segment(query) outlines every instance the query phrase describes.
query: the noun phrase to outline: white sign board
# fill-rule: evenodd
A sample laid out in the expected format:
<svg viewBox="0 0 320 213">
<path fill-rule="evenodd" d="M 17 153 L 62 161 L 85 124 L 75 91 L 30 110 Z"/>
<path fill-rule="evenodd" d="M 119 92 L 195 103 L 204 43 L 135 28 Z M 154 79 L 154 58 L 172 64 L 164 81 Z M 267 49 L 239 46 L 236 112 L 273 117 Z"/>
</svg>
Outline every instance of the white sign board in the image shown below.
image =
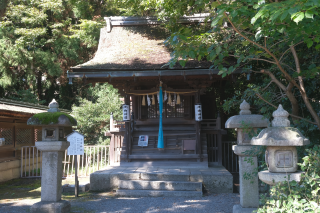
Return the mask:
<svg viewBox="0 0 320 213">
<path fill-rule="evenodd" d="M 68 140 L 70 142 L 70 146 L 68 147 L 67 154 L 70 155 L 83 155 L 84 153 L 84 136 L 75 131 L 74 132 L 67 136 L 67 142 Z"/>
<path fill-rule="evenodd" d="M 140 135 L 139 137 L 138 146 L 145 147 L 143 146 L 148 146 L 148 135 Z"/>
</svg>

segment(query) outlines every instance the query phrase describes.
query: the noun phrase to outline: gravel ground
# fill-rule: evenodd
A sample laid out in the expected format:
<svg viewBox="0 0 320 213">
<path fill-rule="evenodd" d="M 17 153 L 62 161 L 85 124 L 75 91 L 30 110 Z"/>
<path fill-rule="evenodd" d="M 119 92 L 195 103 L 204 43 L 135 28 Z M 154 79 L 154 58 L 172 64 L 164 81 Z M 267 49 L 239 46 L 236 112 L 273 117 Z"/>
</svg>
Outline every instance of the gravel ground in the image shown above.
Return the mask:
<svg viewBox="0 0 320 213">
<path fill-rule="evenodd" d="M 140 212 L 181 212 L 200 213 L 204 212 L 217 213 L 231 213 L 234 205 L 239 203 L 239 194 L 233 193 L 228 194 L 213 194 L 194 199 L 190 198 L 174 197 L 170 197 L 166 198 L 162 197 L 141 197 L 143 198 L 104 196 L 98 194 L 91 197 L 80 197 L 74 200 L 70 200 L 72 207 L 72 212 L 98 212 L 102 213 L 107 212 L 119 213 Z M 16 202 L 0 203 L 0 213 L 19 213 L 30 212 L 30 206 L 38 200 L 20 200 Z"/>
</svg>

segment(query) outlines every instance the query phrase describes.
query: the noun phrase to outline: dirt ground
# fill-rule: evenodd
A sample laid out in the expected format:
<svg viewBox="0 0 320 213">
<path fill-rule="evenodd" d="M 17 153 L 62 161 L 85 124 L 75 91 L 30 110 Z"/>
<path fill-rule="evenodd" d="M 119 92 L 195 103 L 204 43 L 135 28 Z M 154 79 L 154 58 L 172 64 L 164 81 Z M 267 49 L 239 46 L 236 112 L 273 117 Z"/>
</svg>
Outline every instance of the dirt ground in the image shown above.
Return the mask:
<svg viewBox="0 0 320 213">
<path fill-rule="evenodd" d="M 6 212 L 3 207 L 14 206 L 22 206 L 20 207 L 26 206 L 24 210 L 27 212 L 32 204 L 40 201 L 41 195 L 41 179 L 32 178 L 20 178 L 0 183 L 0 212 Z M 86 193 L 81 192 L 77 198 L 75 197 L 74 193 L 62 193 L 62 199 L 75 202 L 80 201 L 80 202 L 93 200 L 97 198 L 105 197 L 106 199 L 115 197 L 113 192 L 96 193 L 90 192 L 84 192 Z M 74 184 L 75 181 L 74 178 L 70 178 L 62 180 L 62 185 L 67 184 Z M 79 183 L 86 183 L 90 182 L 89 178 L 79 178 Z M 83 212 L 80 208 L 72 205 L 72 212 Z M 20 208 L 17 208 L 18 213 Z M 9 210 L 13 213 L 14 211 Z"/>
</svg>

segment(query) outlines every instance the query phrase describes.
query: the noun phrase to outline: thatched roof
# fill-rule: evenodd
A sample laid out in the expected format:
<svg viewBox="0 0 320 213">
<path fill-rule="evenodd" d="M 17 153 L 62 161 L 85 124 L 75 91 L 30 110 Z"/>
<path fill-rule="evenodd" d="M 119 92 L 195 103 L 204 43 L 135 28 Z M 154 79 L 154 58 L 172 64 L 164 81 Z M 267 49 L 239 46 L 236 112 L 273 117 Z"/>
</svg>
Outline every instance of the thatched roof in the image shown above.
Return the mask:
<svg viewBox="0 0 320 213">
<path fill-rule="evenodd" d="M 75 72 L 84 70 L 88 71 L 117 70 L 157 70 L 166 69 L 170 68 L 167 64 L 171 58 L 170 56 L 171 50 L 163 42 L 169 37 L 170 33 L 158 24 L 155 25 L 152 21 L 152 24 L 147 24 L 143 23 L 139 25 L 123 26 L 124 25 L 110 27 L 110 25 L 101 29 L 98 49 L 93 59 L 85 63 L 72 68 Z M 209 68 L 211 64 L 210 62 L 205 62 L 189 61 L 183 69 L 191 68 Z M 178 63 L 173 69 L 182 69 L 182 68 Z M 136 23 L 139 21 L 135 20 L 130 22 L 131 25 L 133 21 Z M 146 21 L 143 18 L 142 21 Z"/>
<path fill-rule="evenodd" d="M 0 112 L 3 113 L 9 113 L 14 112 L 30 114 L 31 115 L 39 113 L 47 112 L 48 108 L 47 106 L 46 106 L 35 104 L 19 101 L 12 100 L 8 99 L 0 98 Z M 62 111 L 68 113 L 70 113 L 70 111 L 62 109 L 59 109 Z"/>
</svg>

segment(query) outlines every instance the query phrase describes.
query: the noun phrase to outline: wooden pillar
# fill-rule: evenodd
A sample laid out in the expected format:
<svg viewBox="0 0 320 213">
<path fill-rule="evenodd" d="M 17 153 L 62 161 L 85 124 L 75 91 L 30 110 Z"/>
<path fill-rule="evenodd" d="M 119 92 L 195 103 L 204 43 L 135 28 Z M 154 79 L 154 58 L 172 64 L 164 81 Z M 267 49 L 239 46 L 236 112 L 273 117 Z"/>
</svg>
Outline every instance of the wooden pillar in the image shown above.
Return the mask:
<svg viewBox="0 0 320 213">
<path fill-rule="evenodd" d="M 220 130 L 217 136 L 218 148 L 218 165 L 221 166 L 222 166 L 222 153 L 223 155 L 222 150 L 222 135 Z"/>
<path fill-rule="evenodd" d="M 196 126 L 196 147 L 197 153 L 199 156 L 198 162 L 199 161 L 203 160 L 202 159 L 202 153 L 201 138 L 201 134 L 200 136 L 201 130 L 201 125 L 200 121 L 196 121 L 195 128 Z M 195 93 L 195 104 L 200 103 L 200 91 L 199 91 Z"/>
<path fill-rule="evenodd" d="M 130 121 L 126 121 L 125 124 L 125 138 L 126 154 L 126 158 L 127 162 L 131 161 L 129 159 L 129 155 L 131 151 L 131 132 Z M 125 104 L 130 106 L 130 96 L 126 94 L 124 98 Z"/>
<path fill-rule="evenodd" d="M 109 165 L 113 165 L 115 162 L 115 151 L 116 153 L 115 146 L 115 135 L 113 134 L 112 133 L 111 137 L 109 149 L 109 156 L 110 154 L 109 159 L 110 160 Z"/>
</svg>

